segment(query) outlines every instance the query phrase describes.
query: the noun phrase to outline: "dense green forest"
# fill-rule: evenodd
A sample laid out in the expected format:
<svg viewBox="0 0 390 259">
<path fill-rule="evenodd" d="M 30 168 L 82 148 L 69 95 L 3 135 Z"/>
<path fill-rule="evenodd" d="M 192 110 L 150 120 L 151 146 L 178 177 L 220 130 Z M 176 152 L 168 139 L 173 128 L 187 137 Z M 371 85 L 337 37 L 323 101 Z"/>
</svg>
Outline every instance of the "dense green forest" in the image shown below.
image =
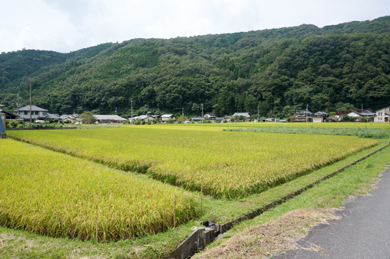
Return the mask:
<svg viewBox="0 0 390 259">
<path fill-rule="evenodd" d="M 133 100 L 134 114 L 144 114 L 147 110 L 157 114 L 166 112 L 180 114 L 183 108 L 186 115 L 199 115 L 202 103 L 206 112 L 213 112 L 218 115 L 231 114 L 237 111 L 246 111 L 257 114 L 258 106 L 261 116 L 287 117 L 308 104 L 311 111 L 323 110 L 328 111 L 356 109 L 361 107 L 377 109 L 390 105 L 390 15 L 370 21 L 353 22 L 319 28 L 313 25 L 303 25 L 295 27 L 227 34 L 184 37 L 169 39 L 135 39 L 121 43 L 108 43 L 65 54 L 50 51 L 24 50 L 0 54 L 0 102 L 10 110 L 15 110 L 18 92 L 23 106 L 28 104 L 28 88 L 31 81 L 34 104 L 47 109 L 52 113 L 66 114 L 87 111 L 103 114 L 112 114 L 117 107 L 119 115 L 130 116 L 130 100 Z"/>
</svg>

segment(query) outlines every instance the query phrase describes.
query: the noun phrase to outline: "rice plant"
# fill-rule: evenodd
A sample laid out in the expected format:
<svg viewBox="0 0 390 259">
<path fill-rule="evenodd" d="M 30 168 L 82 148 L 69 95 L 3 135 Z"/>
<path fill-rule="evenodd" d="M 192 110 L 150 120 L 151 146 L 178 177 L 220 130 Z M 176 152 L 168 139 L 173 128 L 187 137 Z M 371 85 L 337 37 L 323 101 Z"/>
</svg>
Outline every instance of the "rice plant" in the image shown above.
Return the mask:
<svg viewBox="0 0 390 259">
<path fill-rule="evenodd" d="M 178 226 L 194 217 L 196 210 L 195 202 L 192 195 L 182 190 L 137 174 L 126 173 L 70 156 L 49 151 L 12 140 L 1 140 L 0 148 L 0 225 L 12 228 L 25 230 L 39 234 L 55 237 L 63 237 L 76 238 L 82 240 L 115 240 L 131 238 L 148 234 L 155 234 L 173 226 L 174 208 L 174 200 L 176 195 L 176 216 L 175 221 Z"/>
<path fill-rule="evenodd" d="M 359 151 L 377 144 L 376 140 L 342 136 L 304 135 L 228 132 L 200 130 L 185 130 L 142 128 L 119 128 L 117 129 L 96 129 L 65 131 L 25 132 L 11 132 L 11 137 L 46 147 L 51 149 L 98 162 L 123 170 L 145 173 L 158 180 L 183 187 L 189 190 L 200 190 L 202 185 L 205 193 L 216 197 L 235 198 L 261 192 L 273 186 L 283 183 L 321 167 L 331 164 L 342 159 L 349 154 Z"/>
</svg>

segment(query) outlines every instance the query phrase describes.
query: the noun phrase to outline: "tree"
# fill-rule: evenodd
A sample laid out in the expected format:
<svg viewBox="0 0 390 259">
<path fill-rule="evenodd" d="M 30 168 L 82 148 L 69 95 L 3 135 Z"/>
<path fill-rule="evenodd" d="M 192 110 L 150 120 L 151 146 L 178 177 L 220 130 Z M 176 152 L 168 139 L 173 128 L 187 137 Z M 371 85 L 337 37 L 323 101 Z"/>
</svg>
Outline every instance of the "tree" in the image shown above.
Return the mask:
<svg viewBox="0 0 390 259">
<path fill-rule="evenodd" d="M 93 124 L 96 120 L 92 113 L 88 111 L 83 112 L 85 113 L 80 114 L 79 118 L 80 117 L 82 119 L 83 123 L 88 124 Z"/>
</svg>

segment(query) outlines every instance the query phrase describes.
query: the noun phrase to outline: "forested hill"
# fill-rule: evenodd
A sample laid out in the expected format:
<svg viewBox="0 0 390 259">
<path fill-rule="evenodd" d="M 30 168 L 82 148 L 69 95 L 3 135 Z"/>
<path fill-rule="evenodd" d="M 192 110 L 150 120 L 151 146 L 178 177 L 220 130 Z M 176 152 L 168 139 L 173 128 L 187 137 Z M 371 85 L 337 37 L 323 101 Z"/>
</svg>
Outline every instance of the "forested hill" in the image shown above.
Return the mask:
<svg viewBox="0 0 390 259">
<path fill-rule="evenodd" d="M 308 105 L 311 111 L 323 110 L 328 111 L 353 109 L 362 105 L 375 109 L 390 105 L 390 15 L 370 21 L 347 23 L 319 28 L 313 25 L 303 25 L 295 27 L 227 34 L 198 36 L 169 39 L 135 39 L 121 43 L 108 43 L 65 54 L 48 51 L 25 50 L 0 54 L 0 102 L 10 110 L 16 107 L 16 93 L 20 93 L 22 104 L 28 104 L 28 83 L 30 77 L 33 90 L 33 103 L 54 113 L 64 114 L 87 111 L 103 114 L 113 113 L 117 107 L 119 115 L 130 116 L 130 98 L 137 114 L 142 114 L 148 110 L 157 113 L 169 112 L 179 114 L 183 108 L 186 115 L 200 115 L 199 104 L 204 103 L 205 112 L 213 112 L 218 115 L 231 114 L 238 110 L 255 113 L 259 104 L 261 115 L 285 117 Z"/>
</svg>

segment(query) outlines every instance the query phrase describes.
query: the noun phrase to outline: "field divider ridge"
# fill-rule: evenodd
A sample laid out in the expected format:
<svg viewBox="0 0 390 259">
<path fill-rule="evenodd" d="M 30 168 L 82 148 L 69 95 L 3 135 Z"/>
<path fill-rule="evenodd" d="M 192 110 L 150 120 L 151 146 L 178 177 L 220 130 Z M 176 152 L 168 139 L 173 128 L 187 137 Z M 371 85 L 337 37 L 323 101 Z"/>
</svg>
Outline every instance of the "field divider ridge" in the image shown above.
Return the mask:
<svg viewBox="0 0 390 259">
<path fill-rule="evenodd" d="M 342 172 L 348 168 L 364 160 L 378 152 L 390 146 L 390 140 L 388 144 L 370 153 L 347 165 L 334 172 L 331 173 L 297 190 L 290 193 L 246 214 L 228 222 L 221 224 L 215 224 L 214 229 L 200 227 L 195 230 L 175 248 L 176 249 L 165 258 L 170 259 L 179 259 L 192 257 L 197 252 L 204 249 L 209 244 L 213 242 L 215 238 L 231 229 L 235 225 L 243 221 L 250 220 L 279 205 L 298 196 L 308 190 L 314 187 L 324 181 Z"/>
</svg>

